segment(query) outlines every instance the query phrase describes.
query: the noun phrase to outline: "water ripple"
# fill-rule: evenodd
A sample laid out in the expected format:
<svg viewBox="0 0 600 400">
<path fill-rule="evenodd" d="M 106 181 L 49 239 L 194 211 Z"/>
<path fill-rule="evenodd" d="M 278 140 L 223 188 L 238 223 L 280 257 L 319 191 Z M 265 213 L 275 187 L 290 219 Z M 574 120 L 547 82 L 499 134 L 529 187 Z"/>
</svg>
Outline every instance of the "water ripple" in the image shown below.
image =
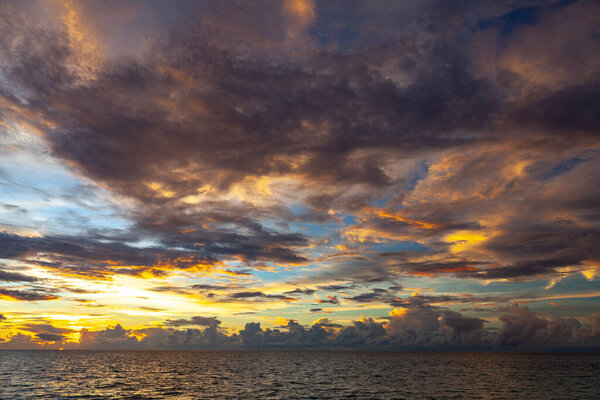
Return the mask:
<svg viewBox="0 0 600 400">
<path fill-rule="evenodd" d="M 211 399 L 215 398 L 256 399 L 323 399 L 327 398 L 362 399 L 489 399 L 585 399 L 600 398 L 600 355 L 562 355 L 471 353 L 378 353 L 344 352 L 212 351 L 166 352 L 106 351 L 0 351 L 0 399 Z"/>
</svg>

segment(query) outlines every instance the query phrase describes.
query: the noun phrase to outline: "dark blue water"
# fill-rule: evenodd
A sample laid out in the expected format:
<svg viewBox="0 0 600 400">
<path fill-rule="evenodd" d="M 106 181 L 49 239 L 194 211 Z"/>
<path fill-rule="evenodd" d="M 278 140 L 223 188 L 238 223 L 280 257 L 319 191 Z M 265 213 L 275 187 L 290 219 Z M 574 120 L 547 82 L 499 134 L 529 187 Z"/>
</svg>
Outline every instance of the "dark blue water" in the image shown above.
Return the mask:
<svg viewBox="0 0 600 400">
<path fill-rule="evenodd" d="M 48 351 L 0 351 L 0 399 L 7 399 L 225 399 L 284 399 L 307 398 L 317 399 L 340 398 L 373 399 L 409 398 L 462 399 L 600 399 L 600 355 L 555 355 L 476 353 L 394 353 L 239 351 L 144 352 Z"/>
</svg>

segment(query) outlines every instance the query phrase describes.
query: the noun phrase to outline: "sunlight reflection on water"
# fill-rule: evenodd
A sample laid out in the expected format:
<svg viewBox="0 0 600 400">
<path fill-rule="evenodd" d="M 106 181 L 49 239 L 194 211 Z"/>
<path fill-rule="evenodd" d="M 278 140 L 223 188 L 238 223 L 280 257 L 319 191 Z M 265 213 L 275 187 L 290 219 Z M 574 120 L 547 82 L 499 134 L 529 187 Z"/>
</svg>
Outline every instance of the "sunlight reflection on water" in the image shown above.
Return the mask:
<svg viewBox="0 0 600 400">
<path fill-rule="evenodd" d="M 561 355 L 470 353 L 386 353 L 340 352 L 228 351 L 190 351 L 186 352 L 164 351 L 116 351 L 112 352 L 80 351 L 0 351 L 0 399 L 164 399 L 253 398 L 269 399 L 324 398 L 390 399 L 395 398 L 444 398 L 465 399 L 484 398 L 507 399 L 521 398 L 534 399 L 585 399 L 600 398 L 600 355 Z"/>
</svg>

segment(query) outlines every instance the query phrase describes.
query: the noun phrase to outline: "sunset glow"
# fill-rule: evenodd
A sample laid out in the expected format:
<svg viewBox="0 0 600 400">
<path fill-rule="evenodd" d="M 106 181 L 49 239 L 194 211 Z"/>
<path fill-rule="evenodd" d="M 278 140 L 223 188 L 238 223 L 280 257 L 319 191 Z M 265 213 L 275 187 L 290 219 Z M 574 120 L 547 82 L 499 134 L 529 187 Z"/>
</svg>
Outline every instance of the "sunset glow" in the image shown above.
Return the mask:
<svg viewBox="0 0 600 400">
<path fill-rule="evenodd" d="M 0 2 L 0 349 L 180 349 L 231 348 L 488 349 L 600 349 L 600 1 L 467 2 L 393 1 L 389 2 L 283 1 L 36 1 Z"/>
</svg>

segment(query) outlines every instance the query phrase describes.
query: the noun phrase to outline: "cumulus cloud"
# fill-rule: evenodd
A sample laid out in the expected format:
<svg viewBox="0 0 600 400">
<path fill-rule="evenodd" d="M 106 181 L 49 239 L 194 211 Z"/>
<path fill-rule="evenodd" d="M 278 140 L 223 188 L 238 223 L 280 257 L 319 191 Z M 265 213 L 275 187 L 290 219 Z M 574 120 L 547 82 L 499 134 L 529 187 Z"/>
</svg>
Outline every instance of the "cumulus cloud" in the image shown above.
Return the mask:
<svg viewBox="0 0 600 400">
<path fill-rule="evenodd" d="M 17 333 L 0 342 L 0 349 L 11 350 L 38 350 L 45 348 L 41 344 L 34 341 L 31 336 L 21 333 Z"/>
<path fill-rule="evenodd" d="M 0 344 L 0 348 L 38 348 L 52 345 L 75 349 L 225 349 L 289 348 L 399 350 L 435 349 L 558 350 L 597 350 L 600 342 L 600 319 L 596 314 L 585 320 L 556 316 L 545 318 L 519 304 L 499 309 L 501 326 L 497 329 L 486 328 L 488 321 L 446 309 L 427 306 L 394 309 L 383 321 L 372 318 L 362 318 L 347 325 L 336 323 L 327 318 L 321 318 L 309 326 L 305 326 L 292 319 L 288 320 L 287 325 L 277 328 L 263 328 L 259 322 L 249 322 L 237 333 L 227 334 L 217 318 L 195 317 L 189 320 L 166 321 L 165 327 L 153 327 L 134 330 L 125 328 L 119 324 L 97 331 L 82 329 L 77 342 L 68 341 L 65 335 L 76 332 L 70 329 L 58 328 L 48 324 L 30 324 L 22 326 L 22 330 L 34 334 L 33 338 L 22 333 L 10 337 Z M 200 325 L 204 329 L 174 329 L 186 325 Z"/>
<path fill-rule="evenodd" d="M 559 316 L 554 316 L 548 319 L 539 316 L 532 312 L 525 306 L 516 306 L 503 308 L 504 314 L 500 318 L 503 324 L 498 332 L 497 339 L 499 345 L 519 349 L 543 349 L 578 347 L 584 348 L 589 346 L 597 347 L 600 342 L 600 319 L 598 315 L 593 315 L 590 323 L 582 324 L 578 319 Z"/>
</svg>

